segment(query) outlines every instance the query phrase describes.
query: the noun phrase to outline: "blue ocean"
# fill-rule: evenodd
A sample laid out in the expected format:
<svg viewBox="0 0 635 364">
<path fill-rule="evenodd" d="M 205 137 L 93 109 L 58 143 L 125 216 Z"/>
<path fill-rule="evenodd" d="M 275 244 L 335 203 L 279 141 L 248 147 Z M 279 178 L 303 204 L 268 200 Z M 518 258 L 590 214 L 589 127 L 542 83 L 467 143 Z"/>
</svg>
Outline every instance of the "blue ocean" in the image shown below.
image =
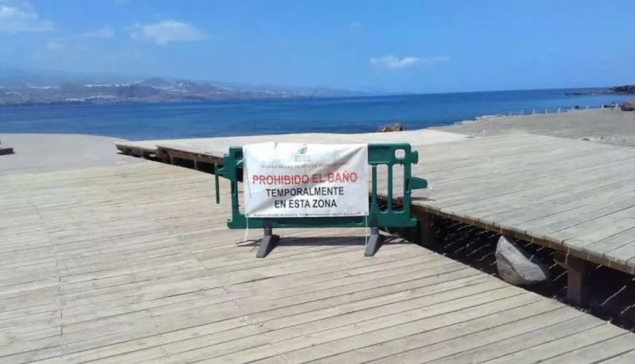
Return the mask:
<svg viewBox="0 0 635 364">
<path fill-rule="evenodd" d="M 540 113 L 555 112 L 558 108 L 569 109 L 575 106 L 597 108 L 604 104 L 624 101 L 620 95 L 566 96 L 571 90 L 533 90 L 521 91 L 463 93 L 319 99 L 302 99 L 227 101 L 192 103 L 146 104 L 125 103 L 93 105 L 89 104 L 41 106 L 0 107 L 0 133 L 67 133 L 101 135 L 136 140 L 163 139 L 311 132 L 354 133 L 375 131 L 380 124 L 399 122 L 408 130 L 447 125 L 460 121 L 473 119 L 482 115 L 531 113 L 533 109 Z"/>
</svg>

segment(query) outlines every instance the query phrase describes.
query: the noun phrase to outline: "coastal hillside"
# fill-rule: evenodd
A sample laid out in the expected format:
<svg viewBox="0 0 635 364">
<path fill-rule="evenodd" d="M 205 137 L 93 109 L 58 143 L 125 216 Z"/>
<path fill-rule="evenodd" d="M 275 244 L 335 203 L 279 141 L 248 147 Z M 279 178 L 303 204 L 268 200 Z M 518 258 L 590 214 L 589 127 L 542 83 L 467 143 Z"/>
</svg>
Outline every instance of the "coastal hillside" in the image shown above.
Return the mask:
<svg viewBox="0 0 635 364">
<path fill-rule="evenodd" d="M 13 69 L 0 69 L 0 106 L 93 103 L 135 102 L 145 102 L 154 103 L 223 100 L 274 99 L 361 96 L 362 92 L 334 89 L 323 87 L 295 87 L 248 85 L 204 81 L 184 80 L 153 77 L 138 79 L 115 75 L 83 75 L 44 73 L 35 73 Z"/>
</svg>

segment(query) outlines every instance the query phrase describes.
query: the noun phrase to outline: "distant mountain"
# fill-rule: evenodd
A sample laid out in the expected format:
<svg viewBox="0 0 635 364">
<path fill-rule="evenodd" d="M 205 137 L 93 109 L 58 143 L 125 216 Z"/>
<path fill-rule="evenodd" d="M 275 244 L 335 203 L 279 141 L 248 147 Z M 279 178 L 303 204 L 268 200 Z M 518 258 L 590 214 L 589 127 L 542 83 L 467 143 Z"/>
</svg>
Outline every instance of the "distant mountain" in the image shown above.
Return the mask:
<svg viewBox="0 0 635 364">
<path fill-rule="evenodd" d="M 331 88 L 323 86 L 306 87 L 300 86 L 291 86 L 273 85 L 269 84 L 263 85 L 239 83 L 226 82 L 208 81 L 218 86 L 226 87 L 231 89 L 247 91 L 292 92 L 302 94 L 318 96 L 325 95 L 325 97 L 340 96 L 367 96 L 371 93 L 368 92 L 352 90 L 346 90 Z"/>
<path fill-rule="evenodd" d="M 112 74 L 82 74 L 66 72 L 30 70 L 6 67 L 0 67 L 0 105 L 17 105 L 113 102 L 161 102 L 248 99 L 301 98 L 363 96 L 368 94 L 362 92 L 332 89 L 324 87 L 292 87 L 237 84 L 208 81 L 174 80 L 158 77 L 140 77 Z"/>
</svg>

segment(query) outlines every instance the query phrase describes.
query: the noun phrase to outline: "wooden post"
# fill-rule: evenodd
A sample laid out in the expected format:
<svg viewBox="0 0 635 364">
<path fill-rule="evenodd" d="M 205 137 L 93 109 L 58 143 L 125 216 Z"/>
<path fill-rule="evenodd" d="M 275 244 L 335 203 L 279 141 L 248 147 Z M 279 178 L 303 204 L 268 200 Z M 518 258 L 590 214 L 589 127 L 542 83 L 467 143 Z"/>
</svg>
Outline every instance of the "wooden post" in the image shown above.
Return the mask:
<svg viewBox="0 0 635 364">
<path fill-rule="evenodd" d="M 158 150 L 157 153 L 158 159 L 159 159 L 164 163 L 170 163 L 171 165 L 171 159 L 169 154 L 162 150 Z"/>
<path fill-rule="evenodd" d="M 420 223 L 419 240 L 422 246 L 430 248 L 435 248 L 438 244 L 435 234 L 434 235 L 433 220 L 434 220 L 431 214 L 422 212 L 418 214 L 418 218 Z"/>
<path fill-rule="evenodd" d="M 567 297 L 569 301 L 579 306 L 583 306 L 587 303 L 588 295 L 588 288 L 587 284 L 588 272 L 588 263 L 582 259 L 568 255 L 566 259 L 566 265 L 568 273 L 567 293 Z"/>
<path fill-rule="evenodd" d="M 588 298 L 588 287 L 587 283 L 588 277 L 588 271 L 589 263 L 582 259 L 570 255 L 561 251 L 555 251 L 553 257 L 556 263 L 563 268 L 567 270 L 567 298 L 569 302 L 579 306 L 583 306 L 587 304 Z"/>
</svg>

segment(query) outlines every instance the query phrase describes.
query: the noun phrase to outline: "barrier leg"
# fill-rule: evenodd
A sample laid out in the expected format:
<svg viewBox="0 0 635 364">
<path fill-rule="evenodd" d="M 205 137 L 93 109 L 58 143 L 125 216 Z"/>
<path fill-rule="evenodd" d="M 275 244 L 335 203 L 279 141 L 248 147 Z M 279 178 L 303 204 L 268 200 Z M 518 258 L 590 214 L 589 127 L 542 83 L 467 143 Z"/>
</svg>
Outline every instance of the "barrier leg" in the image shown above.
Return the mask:
<svg viewBox="0 0 635 364">
<path fill-rule="evenodd" d="M 367 257 L 371 257 L 375 255 L 381 245 L 383 241 L 382 237 L 379 233 L 379 227 L 374 226 L 371 228 L 371 232 L 368 243 L 367 243 L 364 255 Z"/>
<path fill-rule="evenodd" d="M 257 254 L 257 258 L 262 258 L 266 257 L 277 244 L 279 242 L 280 236 L 272 234 L 272 229 L 269 225 L 265 225 L 264 230 L 264 234 L 259 246 Z"/>
</svg>

